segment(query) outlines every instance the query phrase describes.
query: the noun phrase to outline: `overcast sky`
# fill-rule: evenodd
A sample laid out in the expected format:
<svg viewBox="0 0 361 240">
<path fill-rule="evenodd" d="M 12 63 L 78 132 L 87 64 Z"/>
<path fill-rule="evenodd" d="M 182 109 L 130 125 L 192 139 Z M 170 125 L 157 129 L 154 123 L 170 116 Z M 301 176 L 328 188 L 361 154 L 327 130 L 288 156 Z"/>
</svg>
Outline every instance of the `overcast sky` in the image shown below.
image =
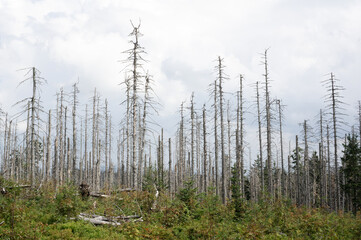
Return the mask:
<svg viewBox="0 0 361 240">
<path fill-rule="evenodd" d="M 168 135 L 174 134 L 178 116 L 177 112 L 182 101 L 188 101 L 193 90 L 198 109 L 205 103 L 209 106 L 207 88 L 215 77 L 214 69 L 216 56 L 223 57 L 229 79 L 224 86 L 226 91 L 232 93 L 238 89 L 238 74 L 244 74 L 246 105 L 250 106 L 254 99 L 254 82 L 263 80 L 263 67 L 260 63 L 262 59 L 260 53 L 269 48 L 269 66 L 272 98 L 281 98 L 285 106 L 285 134 L 292 137 L 300 131 L 299 123 L 307 118 L 313 124 L 320 108 L 324 108 L 323 96 L 327 93 L 320 83 L 333 72 L 346 90 L 343 92 L 348 122 L 355 123 L 357 101 L 361 99 L 361 1 L 314 0 L 310 1 L 282 0 L 247 1 L 241 0 L 181 0 L 177 1 L 161 0 L 116 1 L 112 0 L 64 0 L 60 1 L 42 0 L 0 0 L 0 103 L 4 111 L 15 113 L 11 106 L 25 96 L 31 96 L 30 85 L 17 87 L 18 83 L 24 79 L 23 72 L 16 70 L 33 66 L 39 69 L 48 83 L 42 87 L 42 98 L 45 108 L 54 108 L 56 104 L 54 95 L 62 87 L 69 92 L 73 83 L 79 79 L 80 101 L 82 110 L 96 87 L 103 98 L 108 98 L 114 121 L 119 123 L 122 111 L 119 105 L 125 95 L 119 84 L 125 76 L 120 72 L 124 67 L 119 61 L 126 57 L 122 52 L 130 48 L 128 35 L 132 30 L 130 20 L 137 24 L 141 18 L 141 32 L 145 35 L 139 40 L 147 53 L 145 58 L 150 61 L 144 66 L 153 76 L 155 83 L 154 87 L 162 105 L 159 121 L 165 128 Z M 248 141 L 253 142 L 256 136 L 255 116 L 248 114 Z"/>
</svg>

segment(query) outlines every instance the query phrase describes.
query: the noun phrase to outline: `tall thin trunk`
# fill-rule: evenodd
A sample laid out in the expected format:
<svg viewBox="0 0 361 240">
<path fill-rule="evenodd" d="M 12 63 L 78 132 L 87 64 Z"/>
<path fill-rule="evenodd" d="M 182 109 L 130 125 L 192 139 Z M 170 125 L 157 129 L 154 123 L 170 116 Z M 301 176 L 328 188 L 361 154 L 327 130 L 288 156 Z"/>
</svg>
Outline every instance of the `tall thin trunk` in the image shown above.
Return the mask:
<svg viewBox="0 0 361 240">
<path fill-rule="evenodd" d="M 240 120 L 240 130 L 239 137 L 240 145 L 239 149 L 240 153 L 240 176 L 241 194 L 243 198 L 245 195 L 245 187 L 244 168 L 244 129 L 243 131 L 244 126 L 244 122 L 243 103 L 243 77 L 244 76 L 240 75 L 240 91 L 239 102 L 240 110 L 239 108 Z"/>
<path fill-rule="evenodd" d="M 304 163 L 305 181 L 305 191 L 304 193 L 306 206 L 309 208 L 310 206 L 310 196 L 309 177 L 309 164 L 308 145 L 308 138 L 307 134 L 308 130 L 307 121 L 305 120 L 303 125 L 304 131 L 304 142 L 305 146 L 304 151 Z"/>
<path fill-rule="evenodd" d="M 33 94 L 31 100 L 31 117 L 30 136 L 31 152 L 30 157 L 31 155 L 31 176 L 30 181 L 33 188 L 35 185 L 35 170 L 36 172 L 35 165 L 35 139 L 36 141 L 35 136 L 35 111 L 36 105 L 35 107 L 36 99 L 36 82 L 37 84 L 36 77 L 36 72 L 34 67 L 33 66 L 32 70 Z"/>
<path fill-rule="evenodd" d="M 172 159 L 171 142 L 171 138 L 169 138 L 168 141 L 169 158 L 168 167 L 168 182 L 169 192 L 171 196 L 172 190 L 171 178 L 172 170 Z"/>
<path fill-rule="evenodd" d="M 109 131 L 108 129 L 109 138 L 108 136 L 109 141 L 109 145 L 108 152 L 109 150 L 108 157 L 109 164 L 108 179 L 108 185 L 111 189 L 113 185 L 114 172 L 113 171 L 113 165 L 111 157 L 112 155 L 112 134 L 111 136 L 112 131 L 111 114 L 109 117 Z"/>
<path fill-rule="evenodd" d="M 261 169 L 261 192 L 263 195 L 264 189 L 264 174 L 263 157 L 263 152 L 262 148 L 263 148 L 262 141 L 262 137 L 261 118 L 260 106 L 259 93 L 259 82 L 257 82 L 256 85 L 257 103 L 258 124 L 258 128 L 259 146 L 259 154 Z"/>
<path fill-rule="evenodd" d="M 60 98 L 60 104 L 59 123 L 59 137 L 57 140 L 60 145 L 59 148 L 59 167 L 58 182 L 61 186 L 63 182 L 64 158 L 64 151 L 63 132 L 63 100 L 64 96 L 63 93 L 63 89 L 61 89 Z"/>
<path fill-rule="evenodd" d="M 267 165 L 268 185 L 268 191 L 273 197 L 273 187 L 272 180 L 273 182 L 272 173 L 272 150 L 271 146 L 272 142 L 271 131 L 271 106 L 269 90 L 269 79 L 268 66 L 267 55 L 267 51 L 266 49 L 264 55 L 264 59 L 265 75 L 264 73 L 265 81 L 265 86 L 266 106 L 266 117 L 267 137 Z"/>
<path fill-rule="evenodd" d="M 218 59 L 218 74 L 219 86 L 218 84 L 219 90 L 219 98 L 220 116 L 221 136 L 221 151 L 222 171 L 222 175 L 221 179 L 222 189 L 221 193 L 222 201 L 224 204 L 226 201 L 226 181 L 227 183 L 226 174 L 226 166 L 225 149 L 224 144 L 225 146 L 224 139 L 224 129 L 223 108 L 223 90 L 222 86 L 223 80 L 223 71 L 222 60 L 219 56 Z"/>
<path fill-rule="evenodd" d="M 91 173 L 91 178 L 92 186 L 94 189 L 95 185 L 95 165 L 96 147 L 97 143 L 96 138 L 96 101 L 96 89 L 94 89 L 93 104 L 92 127 L 92 160 L 91 158 L 92 164 L 92 169 L 90 169 Z"/>
<path fill-rule="evenodd" d="M 337 212 L 340 206 L 340 195 L 339 176 L 338 163 L 337 134 L 337 125 L 336 106 L 336 89 L 334 76 L 331 72 L 331 88 L 332 108 L 332 118 L 333 126 L 334 146 L 334 157 L 335 171 L 335 175 L 336 195 L 336 204 L 335 208 L 336 212 Z"/>
<path fill-rule="evenodd" d="M 86 103 L 85 112 L 85 118 L 84 123 L 85 127 L 84 138 L 84 160 L 85 172 L 85 176 L 84 178 L 89 185 L 89 170 L 90 170 L 88 162 L 88 154 L 87 145 L 88 141 L 87 139 L 88 135 L 87 132 L 88 134 L 87 128 L 88 130 L 88 106 Z M 91 159 L 89 159 L 89 164 L 91 161 Z"/>
<path fill-rule="evenodd" d="M 194 143 L 194 124 L 195 117 L 194 108 L 194 92 L 192 92 L 191 101 L 191 169 L 190 174 L 193 179 L 194 175 Z"/>
<path fill-rule="evenodd" d="M 109 179 L 108 172 L 108 121 L 109 123 L 108 114 L 108 103 L 106 98 L 105 100 L 105 113 L 104 111 L 105 117 L 105 147 L 104 145 L 105 151 L 105 163 L 104 180 L 104 186 L 109 187 L 108 182 L 108 177 Z"/>
<path fill-rule="evenodd" d="M 206 127 L 206 113 L 205 104 L 203 107 L 203 182 L 204 192 L 207 192 L 207 186 L 208 188 L 207 181 L 207 141 L 206 136 L 207 132 Z"/>
<path fill-rule="evenodd" d="M 76 130 L 77 132 L 76 125 L 76 114 L 77 96 L 78 88 L 77 90 L 77 86 L 76 82 L 73 86 L 73 109 L 72 113 L 73 121 L 73 136 L 72 161 L 72 180 L 75 184 L 76 182 L 76 173 L 77 155 L 77 137 Z"/>
<path fill-rule="evenodd" d="M 218 176 L 218 134 L 218 116 L 217 95 L 218 97 L 217 92 L 218 92 L 217 87 L 217 80 L 215 80 L 214 85 L 214 139 L 215 137 L 214 143 L 215 147 L 214 148 L 214 159 L 215 165 L 214 163 L 215 173 L 215 181 L 216 195 L 219 195 L 219 186 L 218 181 L 219 183 Z"/>
<path fill-rule="evenodd" d="M 50 170 L 51 152 L 51 110 L 49 110 L 48 117 L 48 125 L 47 142 L 46 160 L 45 169 L 46 167 L 45 174 L 45 181 L 47 182 L 50 178 Z"/>
<path fill-rule="evenodd" d="M 236 132 L 236 161 L 235 165 L 236 177 L 236 186 L 240 186 L 241 184 L 240 171 L 241 173 L 241 153 L 240 134 L 240 104 L 240 92 L 237 92 L 237 111 Z"/>
<path fill-rule="evenodd" d="M 332 201 L 333 196 L 332 187 L 331 169 L 331 165 L 330 148 L 330 137 L 329 130 L 329 126 L 328 124 L 326 128 L 326 132 L 327 150 L 327 156 L 328 174 L 328 191 L 329 189 L 328 196 L 328 205 L 332 208 L 334 205 Z"/>
<path fill-rule="evenodd" d="M 299 157 L 299 148 L 298 141 L 298 137 L 296 134 L 296 201 L 297 205 L 300 205 L 301 203 L 301 199 L 300 199 L 301 194 L 300 189 L 300 174 Z"/>
<path fill-rule="evenodd" d="M 282 196 L 285 196 L 285 176 L 284 163 L 283 146 L 283 142 L 282 125 L 282 116 L 281 101 L 279 100 L 277 100 L 278 107 L 279 113 L 279 115 L 280 139 L 281 163 L 282 170 L 281 173 L 281 182 Z"/>
</svg>

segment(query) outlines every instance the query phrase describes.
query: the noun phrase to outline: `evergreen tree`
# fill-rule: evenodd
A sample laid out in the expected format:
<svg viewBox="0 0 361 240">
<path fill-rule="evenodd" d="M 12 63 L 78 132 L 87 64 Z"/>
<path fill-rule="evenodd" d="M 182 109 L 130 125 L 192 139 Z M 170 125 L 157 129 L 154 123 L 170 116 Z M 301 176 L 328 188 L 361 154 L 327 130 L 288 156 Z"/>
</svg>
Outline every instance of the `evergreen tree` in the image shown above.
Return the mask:
<svg viewBox="0 0 361 240">
<path fill-rule="evenodd" d="M 361 148 L 358 143 L 356 135 L 352 134 L 347 136 L 347 143 L 343 144 L 344 148 L 343 153 L 343 157 L 341 158 L 343 165 L 341 171 L 344 175 L 346 181 L 342 184 L 342 188 L 346 193 L 349 197 L 352 203 L 352 208 L 354 213 L 361 209 Z"/>
</svg>

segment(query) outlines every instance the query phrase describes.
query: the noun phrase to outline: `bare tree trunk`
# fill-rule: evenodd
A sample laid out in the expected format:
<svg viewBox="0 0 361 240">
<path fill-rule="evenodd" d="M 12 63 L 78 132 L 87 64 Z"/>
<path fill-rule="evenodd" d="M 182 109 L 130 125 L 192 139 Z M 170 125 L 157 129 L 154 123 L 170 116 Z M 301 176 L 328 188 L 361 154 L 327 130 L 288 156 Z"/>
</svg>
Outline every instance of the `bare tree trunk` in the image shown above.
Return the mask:
<svg viewBox="0 0 361 240">
<path fill-rule="evenodd" d="M 307 121 L 305 120 L 303 125 L 304 131 L 304 142 L 305 146 L 304 153 L 304 163 L 305 181 L 305 191 L 304 193 L 306 206 L 309 208 L 310 208 L 310 197 L 309 178 L 309 165 L 308 146 L 308 138 L 307 134 L 308 130 Z"/>
<path fill-rule="evenodd" d="M 203 107 L 203 185 L 204 189 L 203 189 L 206 194 L 207 190 L 207 186 L 208 188 L 207 179 L 207 139 L 206 121 L 206 113 L 205 104 Z"/>
<path fill-rule="evenodd" d="M 105 151 L 105 164 L 104 181 L 104 186 L 108 188 L 109 187 L 108 182 L 108 177 L 109 179 L 108 172 L 108 121 L 109 123 L 108 114 L 108 103 L 106 98 L 105 101 L 105 113 L 104 111 L 105 117 L 105 147 L 104 145 Z"/>
<path fill-rule="evenodd" d="M 60 98 L 60 105 L 59 124 L 59 138 L 57 139 L 60 145 L 59 148 L 59 167 L 58 182 L 61 186 L 63 183 L 63 179 L 64 161 L 64 151 L 63 132 L 63 93 L 63 89 L 61 89 Z"/>
<path fill-rule="evenodd" d="M 172 171 L 172 159 L 171 142 L 171 138 L 169 138 L 168 141 L 169 154 L 168 171 L 168 181 L 169 193 L 171 197 L 172 189 L 171 179 Z"/>
<path fill-rule="evenodd" d="M 265 81 L 265 85 L 266 105 L 266 116 L 267 136 L 267 165 L 268 185 L 268 191 L 273 197 L 273 186 L 272 181 L 273 183 L 272 172 L 272 151 L 271 144 L 272 139 L 271 134 L 271 105 L 269 93 L 269 77 L 268 70 L 267 51 L 269 50 L 265 50 L 264 57 L 265 75 L 264 73 Z"/>
<path fill-rule="evenodd" d="M 330 164 L 331 160 L 330 153 L 330 138 L 329 129 L 329 125 L 327 125 L 326 130 L 327 130 L 326 135 L 327 141 L 327 156 L 328 174 L 328 188 L 329 192 L 328 193 L 329 198 L 328 199 L 328 204 L 331 209 L 334 205 L 332 201 L 333 196 L 332 187 L 331 169 L 331 165 Z"/>
<path fill-rule="evenodd" d="M 119 188 L 120 186 L 125 183 L 122 181 L 123 175 L 122 173 L 121 175 L 121 168 L 122 170 L 121 161 L 121 155 L 122 157 L 122 164 L 124 161 L 124 152 L 122 146 L 124 146 L 122 141 L 121 140 L 121 130 L 119 129 L 117 144 L 117 184 Z M 124 128 L 123 131 L 124 133 Z"/>
<path fill-rule="evenodd" d="M 195 119 L 194 112 L 194 92 L 192 92 L 191 101 L 191 169 L 190 174 L 193 179 L 194 176 L 194 117 Z"/>
<path fill-rule="evenodd" d="M 298 137 L 296 134 L 296 202 L 298 206 L 302 203 L 301 202 L 300 195 L 301 197 L 300 188 L 300 174 L 299 157 L 299 148 L 298 141 Z"/>
<path fill-rule="evenodd" d="M 231 134 L 231 124 L 230 111 L 229 100 L 227 103 L 227 128 L 228 146 L 228 153 L 226 169 L 226 180 L 227 178 L 226 187 L 227 192 L 226 196 L 229 200 L 231 196 L 231 184 L 230 180 L 231 172 Z"/>
<path fill-rule="evenodd" d="M 47 142 L 46 160 L 45 169 L 46 167 L 45 174 L 45 181 L 47 182 L 50 178 L 50 170 L 51 152 L 51 110 L 49 110 L 48 117 L 48 125 Z"/>
<path fill-rule="evenodd" d="M 244 136 L 244 129 L 243 131 L 244 125 L 244 120 L 243 101 L 243 77 L 244 76 L 240 75 L 240 96 L 239 100 L 240 100 L 239 104 L 240 108 L 239 110 L 240 118 L 240 130 L 239 137 L 240 145 L 239 149 L 240 153 L 240 181 L 241 191 L 241 195 L 244 199 L 245 195 L 245 188 L 244 169 L 244 140 L 243 142 Z"/>
<path fill-rule="evenodd" d="M 76 121 L 76 114 L 77 96 L 78 91 L 77 86 L 77 85 L 76 82 L 73 86 L 73 109 L 72 113 L 73 121 L 73 137 L 72 162 L 72 179 L 75 184 L 76 182 L 76 172 L 77 154 L 77 146 Z"/>
<path fill-rule="evenodd" d="M 281 176 L 281 182 L 282 196 L 285 196 L 285 176 L 284 163 L 283 146 L 283 142 L 282 125 L 282 115 L 281 102 L 282 101 L 278 100 L 277 101 L 279 113 L 279 117 L 280 135 L 280 140 L 281 162 L 282 167 Z"/>
<path fill-rule="evenodd" d="M 260 105 L 259 94 L 259 82 L 257 82 L 256 85 L 257 103 L 258 122 L 258 128 L 259 146 L 259 153 L 261 169 L 261 193 L 263 196 L 264 188 L 264 174 L 263 157 L 263 152 L 262 148 L 263 148 L 262 142 L 262 138 L 261 119 Z"/>
<path fill-rule="evenodd" d="M 70 140 L 68 136 L 67 141 L 67 149 L 66 153 L 67 159 L 67 180 L 68 182 L 71 181 L 72 164 L 71 163 L 72 159 L 70 155 Z"/>
<path fill-rule="evenodd" d="M 5 179 L 7 179 L 8 168 L 7 164 L 8 166 L 7 159 L 7 136 L 9 131 L 8 130 L 7 122 L 8 123 L 7 115 L 8 117 L 7 113 L 5 119 L 4 136 L 4 151 L 3 160 L 4 168 L 3 170 Z M 27 144 L 27 148 L 29 146 L 28 142 Z M 28 119 L 30 119 L 29 116 Z M 29 162 L 30 164 L 30 161 Z"/>
<path fill-rule="evenodd" d="M 181 118 L 179 132 L 179 151 L 178 172 L 179 178 L 178 183 L 178 187 L 183 187 L 184 173 L 184 164 L 185 160 L 184 151 L 184 125 L 183 106 L 183 102 L 181 105 Z"/>
<path fill-rule="evenodd" d="M 215 141 L 214 139 L 215 149 L 214 154 L 215 160 L 214 158 L 215 164 L 214 163 L 215 172 L 215 181 L 216 195 L 219 195 L 219 186 L 218 181 L 219 183 L 218 176 L 218 115 L 217 96 L 217 80 L 215 80 L 214 85 L 214 135 Z"/>
<path fill-rule="evenodd" d="M 96 120 L 97 122 L 96 115 L 96 89 L 94 89 L 93 104 L 92 129 L 92 160 L 91 158 L 92 164 L 91 163 L 92 167 L 90 170 L 92 172 L 91 176 L 92 181 L 92 187 L 95 188 L 95 174 L 96 176 L 95 168 L 95 164 L 96 148 L 97 143 L 96 138 Z"/>
<path fill-rule="evenodd" d="M 331 72 L 331 83 L 332 87 L 331 87 L 332 107 L 332 120 L 333 124 L 334 142 L 334 157 L 335 171 L 335 175 L 336 195 L 336 204 L 335 208 L 336 212 L 337 212 L 340 206 L 340 197 L 339 180 L 338 161 L 337 141 L 337 127 L 336 108 L 336 101 L 335 90 L 336 92 L 334 81 L 334 76 Z"/>
<path fill-rule="evenodd" d="M 320 134 L 319 153 L 321 171 L 320 172 L 321 176 L 320 187 L 321 188 L 320 190 L 321 206 L 324 207 L 325 205 L 325 196 L 327 199 L 327 194 L 324 194 L 327 192 L 326 187 L 327 189 L 326 178 L 325 170 L 324 157 L 324 152 L 323 145 L 324 147 L 323 130 L 323 113 L 321 108 L 320 111 L 320 121 L 319 119 L 320 127 Z"/>
<path fill-rule="evenodd" d="M 96 143 L 97 141 L 96 152 L 93 154 L 96 154 L 96 165 L 94 169 L 95 169 L 95 188 L 98 192 L 100 189 L 100 181 L 101 171 L 100 167 L 101 161 L 101 140 L 99 134 L 100 136 L 100 131 L 99 127 L 100 123 L 100 109 L 99 105 L 100 103 L 100 99 L 98 98 L 96 102 L 97 102 L 96 115 L 96 128 L 95 126 L 96 134 Z"/>
<path fill-rule="evenodd" d="M 80 144 L 79 161 L 79 178 L 77 179 L 79 184 L 81 184 L 84 178 L 84 164 L 83 149 L 83 126 L 82 117 L 80 120 L 81 125 L 80 128 Z"/>
<path fill-rule="evenodd" d="M 36 89 L 36 82 L 37 84 L 36 77 L 36 72 L 34 66 L 32 69 L 33 93 L 31 100 L 31 121 L 30 132 L 31 155 L 31 176 L 30 181 L 33 188 L 35 185 L 35 170 L 36 172 L 35 165 L 35 119 L 35 113 Z"/>
<path fill-rule="evenodd" d="M 69 149 L 67 147 L 67 106 L 65 106 L 64 113 L 64 155 L 63 155 L 64 157 L 63 180 L 69 181 L 70 179 L 70 167 L 68 155 L 68 151 Z M 65 166 L 66 164 L 66 168 Z"/>
<path fill-rule="evenodd" d="M 236 161 L 235 165 L 236 177 L 236 182 L 237 180 L 236 186 L 240 186 L 240 188 L 242 188 L 241 183 L 241 152 L 240 133 L 240 123 L 241 119 L 240 114 L 241 104 L 240 97 L 241 93 L 239 92 L 237 92 L 237 118 L 236 125 L 237 123 L 236 130 Z M 242 189 L 240 189 L 241 193 L 242 195 Z"/>
<path fill-rule="evenodd" d="M 226 199 L 226 181 L 227 183 L 226 174 L 226 162 L 224 145 L 224 130 L 223 109 L 223 91 L 222 84 L 224 79 L 223 74 L 223 70 L 224 66 L 222 64 L 222 60 L 219 56 L 218 59 L 218 76 L 219 86 L 218 84 L 219 90 L 220 115 L 221 135 L 221 154 L 222 168 L 221 185 L 222 183 L 221 191 L 221 195 L 222 201 L 225 205 Z"/>
<path fill-rule="evenodd" d="M 88 121 L 88 106 L 86 103 L 85 112 L 85 118 L 84 123 L 85 127 L 84 136 L 84 167 L 85 165 L 84 174 L 85 175 L 84 177 L 85 181 L 89 184 L 89 173 L 90 167 L 89 169 L 89 164 L 91 162 L 91 159 L 89 157 L 89 162 L 88 164 L 88 151 L 87 147 L 88 141 Z"/>
<path fill-rule="evenodd" d="M 109 138 L 109 149 L 108 147 L 109 152 L 108 156 L 109 164 L 109 168 L 108 177 L 109 175 L 108 182 L 109 180 L 108 185 L 111 189 L 113 187 L 114 177 L 113 165 L 111 157 L 112 155 L 112 139 L 111 135 L 112 131 L 111 114 L 109 117 L 109 132 L 108 130 Z"/>
<path fill-rule="evenodd" d="M 131 177 L 130 170 L 130 84 L 128 80 L 126 80 L 125 83 L 126 83 L 127 93 L 127 98 L 126 102 L 127 106 L 126 115 L 126 168 L 125 172 L 126 176 L 125 177 L 126 183 L 125 183 L 127 187 L 130 187 L 131 186 L 130 182 Z"/>
</svg>

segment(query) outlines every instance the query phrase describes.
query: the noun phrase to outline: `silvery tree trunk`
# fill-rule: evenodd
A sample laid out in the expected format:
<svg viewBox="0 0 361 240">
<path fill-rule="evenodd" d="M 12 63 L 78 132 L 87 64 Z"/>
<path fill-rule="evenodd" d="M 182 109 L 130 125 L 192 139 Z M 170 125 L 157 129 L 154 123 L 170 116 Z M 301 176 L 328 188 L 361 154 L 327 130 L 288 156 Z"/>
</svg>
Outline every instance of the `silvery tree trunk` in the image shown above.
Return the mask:
<svg viewBox="0 0 361 240">
<path fill-rule="evenodd" d="M 268 190 L 272 197 L 274 193 L 273 185 L 272 168 L 272 150 L 271 143 L 272 145 L 271 128 L 271 106 L 269 88 L 269 77 L 268 68 L 267 51 L 269 50 L 265 50 L 264 57 L 264 63 L 265 71 L 264 75 L 265 79 L 265 84 L 266 112 L 266 124 L 267 144 L 267 164 Z"/>
</svg>

